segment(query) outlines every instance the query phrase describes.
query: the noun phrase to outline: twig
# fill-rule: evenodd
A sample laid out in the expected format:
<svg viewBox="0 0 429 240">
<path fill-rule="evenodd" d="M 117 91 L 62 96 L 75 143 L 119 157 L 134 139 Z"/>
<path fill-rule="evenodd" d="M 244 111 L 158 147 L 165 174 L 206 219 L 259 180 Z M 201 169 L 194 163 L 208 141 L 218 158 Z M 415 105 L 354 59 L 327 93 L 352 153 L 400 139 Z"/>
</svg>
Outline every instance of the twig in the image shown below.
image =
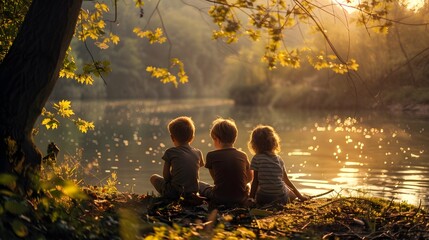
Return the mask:
<svg viewBox="0 0 429 240">
<path fill-rule="evenodd" d="M 311 199 L 323 196 L 328 194 L 334 191 L 334 189 L 332 189 L 328 191 L 323 193 L 311 196 L 310 195 L 310 199 Z"/>
</svg>

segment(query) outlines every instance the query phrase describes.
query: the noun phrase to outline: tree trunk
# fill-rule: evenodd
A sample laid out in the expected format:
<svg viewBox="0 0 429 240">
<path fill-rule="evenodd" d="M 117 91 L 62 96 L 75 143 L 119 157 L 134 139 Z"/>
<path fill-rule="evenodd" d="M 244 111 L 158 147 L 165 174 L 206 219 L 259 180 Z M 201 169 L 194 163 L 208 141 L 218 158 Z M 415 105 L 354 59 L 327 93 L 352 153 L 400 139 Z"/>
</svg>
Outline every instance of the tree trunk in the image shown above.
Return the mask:
<svg viewBox="0 0 429 240">
<path fill-rule="evenodd" d="M 0 173 L 10 173 L 18 175 L 19 183 L 26 187 L 33 173 L 37 174 L 40 170 L 41 158 L 41 153 L 34 144 L 32 136 L 32 130 L 58 78 L 59 71 L 73 35 L 82 2 L 82 0 L 33 0 L 25 19 L 13 44 L 0 66 Z M 16 145 L 16 149 L 11 148 Z"/>
</svg>

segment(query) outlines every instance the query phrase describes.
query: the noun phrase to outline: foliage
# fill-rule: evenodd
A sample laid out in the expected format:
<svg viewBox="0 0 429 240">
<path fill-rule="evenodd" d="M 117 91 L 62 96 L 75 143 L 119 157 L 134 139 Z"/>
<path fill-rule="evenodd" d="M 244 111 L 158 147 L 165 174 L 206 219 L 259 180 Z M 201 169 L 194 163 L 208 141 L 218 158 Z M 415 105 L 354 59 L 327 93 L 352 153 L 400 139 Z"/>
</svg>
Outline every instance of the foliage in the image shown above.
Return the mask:
<svg viewBox="0 0 429 240">
<path fill-rule="evenodd" d="M 152 31 L 148 30 L 144 31 L 137 27 L 132 31 L 139 37 L 142 38 L 147 38 L 151 44 L 155 43 L 159 43 L 161 44 L 165 42 L 167 40 L 165 36 L 163 36 L 163 32 L 161 28 L 158 28 L 154 31 Z"/>
<path fill-rule="evenodd" d="M 402 1 L 385 0 L 381 1 L 338 1 L 334 2 L 322 1 L 271 1 L 265 2 L 244 0 L 230 1 L 215 1 L 211 3 L 201 0 L 189 6 L 176 2 L 167 4 L 138 1 L 126 6 L 120 2 L 114 4 L 103 1 L 99 2 L 84 2 L 79 22 L 76 28 L 76 38 L 86 42 L 78 44 L 76 40 L 65 61 L 60 76 L 73 79 L 82 84 L 93 85 L 95 79 L 105 76 L 112 67 L 115 71 L 109 82 L 109 89 L 101 89 L 114 97 L 195 97 L 213 95 L 224 97 L 228 89 L 209 91 L 212 86 L 231 86 L 231 82 L 240 83 L 249 81 L 223 69 L 233 68 L 225 64 L 225 57 L 236 57 L 234 52 L 238 47 L 240 52 L 261 50 L 255 59 L 263 61 L 271 69 L 281 69 L 286 66 L 298 70 L 303 75 L 307 75 L 308 64 L 320 71 L 317 83 L 326 83 L 325 78 L 334 78 L 340 80 L 356 79 L 354 74 L 358 69 L 363 81 L 379 83 L 367 87 L 374 97 L 386 80 L 377 78 L 388 75 L 391 69 L 405 64 L 399 49 L 392 46 L 394 32 L 399 29 L 403 40 L 415 35 L 404 31 L 416 31 L 417 27 L 409 28 L 410 24 L 423 23 L 425 7 L 416 11 L 406 10 Z M 211 37 L 230 43 L 234 42 L 236 47 L 226 47 L 222 45 L 209 46 L 206 39 L 201 38 L 202 32 L 209 32 L 212 25 L 202 26 L 191 23 L 199 13 L 194 9 L 199 9 L 203 17 L 208 14 L 217 28 Z M 178 83 L 186 81 L 173 80 L 172 74 L 177 79 L 181 78 L 172 66 L 163 67 L 171 56 L 178 57 L 189 67 L 186 74 L 193 84 L 185 89 L 177 89 Z M 141 79 L 154 74 L 164 77 L 158 78 L 165 83 L 172 83 L 173 86 L 162 87 L 154 81 L 147 83 Z M 423 81 L 425 72 L 420 64 L 414 67 L 414 79 L 407 79 L 414 82 Z M 271 74 L 287 83 L 297 80 L 289 79 L 289 70 L 281 70 Z M 406 50 L 411 57 L 416 51 L 412 50 L 423 44 L 414 44 L 415 40 L 427 42 L 419 35 Z M 128 88 L 117 92 L 116 85 L 123 86 L 115 79 L 125 79 L 129 82 Z M 92 42 L 98 49 L 116 49 L 101 53 L 103 57 L 95 56 L 91 46 Z M 393 74 L 387 81 L 404 81 L 402 75 Z M 165 42 L 169 47 L 148 46 L 146 42 L 156 43 Z M 342 78 L 326 74 L 324 69 L 344 75 Z M 133 35 L 143 37 L 146 41 L 129 41 Z M 82 62 L 83 54 L 88 55 L 87 49 L 91 49 L 90 57 Z M 351 34 L 356 29 L 361 29 L 358 37 Z M 247 68 L 252 68 L 259 63 L 252 61 Z M 133 14 L 136 6 L 140 14 Z M 124 50 L 123 43 L 131 50 Z M 106 57 L 110 60 L 95 60 Z M 254 78 L 265 78 L 262 74 Z M 352 82 L 350 87 L 361 80 Z M 389 41 L 379 41 L 382 37 Z M 246 63 L 247 59 L 242 60 L 242 64 Z M 383 32 L 377 35 L 372 32 Z M 24 13 L 24 5 L 20 10 Z M 5 28 L 5 32 L 13 29 Z M 333 87 L 329 91 L 337 91 Z M 121 56 L 116 51 L 122 51 Z M 115 63 L 110 67 L 109 62 Z M 57 94 L 62 95 L 65 91 Z"/>
<path fill-rule="evenodd" d="M 213 39 L 224 39 L 228 43 L 237 42 L 240 36 L 247 36 L 253 41 L 259 40 L 262 35 L 266 36 L 265 51 L 262 60 L 267 63 L 269 69 L 274 69 L 280 66 L 286 66 L 295 68 L 299 67 L 302 59 L 302 53 L 307 52 L 308 62 L 318 69 L 326 68 L 338 73 L 344 73 L 348 71 L 356 71 L 358 66 L 354 59 L 344 60 L 339 56 L 332 58 L 329 64 L 320 64 L 312 59 L 320 59 L 321 55 L 314 55 L 312 51 L 295 49 L 290 50 L 288 45 L 285 40 L 288 36 L 287 30 L 293 29 L 300 22 L 308 24 L 325 37 L 328 42 L 330 41 L 324 27 L 318 17 L 316 10 L 328 11 L 333 6 L 313 1 L 295 1 L 290 4 L 282 0 L 280 1 L 260 2 L 252 0 L 238 0 L 232 3 L 223 0 L 215 1 L 215 3 L 208 12 L 219 29 L 213 32 Z M 373 24 L 380 24 L 379 19 L 384 17 L 387 12 L 378 11 L 379 5 L 373 4 L 363 0 L 362 3 L 357 7 L 361 12 L 366 11 L 364 16 L 370 13 L 371 18 L 363 20 L 365 25 Z M 241 15 L 246 16 L 249 20 L 243 24 Z M 331 44 L 332 50 L 336 51 Z M 390 1 L 385 1 L 386 5 Z"/>
<path fill-rule="evenodd" d="M 107 180 L 107 184 L 98 188 L 94 186 L 90 187 L 84 187 L 77 185 L 82 182 L 78 177 L 79 162 L 73 158 L 66 158 L 66 162 L 57 165 L 56 158 L 57 148 L 53 143 L 47 148 L 55 153 L 44 158 L 42 166 L 42 176 L 33 178 L 34 184 L 33 195 L 26 197 L 17 194 L 19 186 L 16 182 L 18 178 L 12 174 L 0 174 L 0 238 L 5 239 L 50 239 L 54 238 L 69 239 L 99 239 L 103 238 L 116 239 L 111 236 L 118 236 L 118 218 L 114 213 L 104 212 L 111 207 L 102 199 L 111 198 L 117 194 L 117 179 L 114 174 Z M 14 150 L 13 140 L 8 139 L 10 151 Z"/>
<path fill-rule="evenodd" d="M 44 126 L 48 129 L 57 129 L 60 123 L 57 119 L 58 116 L 72 120 L 74 123 L 82 133 L 86 133 L 89 130 L 94 130 L 95 126 L 94 126 L 93 122 L 89 122 L 84 120 L 80 118 L 74 119 L 71 117 L 75 114 L 74 112 L 71 108 L 71 101 L 66 100 L 62 100 L 57 103 L 53 103 L 53 109 L 56 111 L 54 112 L 47 111 L 44 107 L 41 114 L 44 118 L 41 123 Z"/>
<path fill-rule="evenodd" d="M 255 101 L 246 101 L 248 85 L 258 84 L 265 81 L 272 86 L 272 90 L 265 98 L 271 98 L 272 105 L 278 107 L 332 108 L 380 108 L 385 109 L 394 105 L 412 106 L 425 103 L 424 91 L 427 87 L 428 52 L 427 43 L 429 35 L 426 30 L 427 14 L 428 8 L 422 8 L 415 12 L 404 7 L 397 2 L 389 2 L 385 7 L 386 15 L 379 20 L 385 22 L 390 18 L 392 25 L 386 34 L 374 34 L 370 26 L 362 28 L 363 24 L 352 25 L 362 13 L 356 9 L 350 13 L 343 12 L 345 18 L 340 18 L 338 13 L 335 17 L 326 11 L 319 16 L 323 20 L 325 32 L 329 36 L 336 36 L 329 39 L 339 56 L 352 56 L 357 61 L 344 61 L 354 68 L 358 68 L 358 71 L 343 71 L 344 67 L 340 64 L 327 71 L 326 66 L 331 65 L 331 58 L 335 59 L 339 57 L 328 49 L 325 39 L 322 35 L 316 36 L 310 40 L 314 49 L 326 49 L 316 54 L 308 55 L 307 59 L 314 69 L 309 68 L 307 64 L 301 64 L 301 68 L 293 71 L 286 69 L 277 69 L 267 76 L 264 72 L 256 73 L 254 69 L 258 60 L 250 60 L 240 52 L 239 58 L 249 61 L 247 69 L 243 70 L 244 63 L 234 62 L 228 68 L 249 72 L 253 71 L 251 76 L 246 76 L 246 82 L 242 85 L 243 74 L 228 73 L 228 77 L 234 82 L 238 82 L 234 88 L 234 92 L 240 91 L 240 94 L 229 95 L 236 101 L 246 105 L 254 105 Z M 254 44 L 244 50 L 250 51 L 257 48 L 258 44 Z M 299 31 L 291 30 L 289 35 L 300 35 Z M 384 1 L 375 1 L 374 4 L 380 4 Z M 305 50 L 300 50 L 301 54 L 306 53 Z M 332 74 L 331 71 L 344 74 Z M 400 92 L 407 92 L 407 96 Z"/>
<path fill-rule="evenodd" d="M 176 66 L 178 67 L 178 71 L 177 75 L 179 79 L 179 81 L 178 82 L 177 77 L 165 68 L 158 68 L 149 66 L 145 69 L 151 74 L 152 77 L 158 78 L 164 83 L 173 83 L 175 87 L 177 87 L 179 82 L 183 84 L 188 82 L 188 77 L 184 69 L 184 65 L 179 59 L 175 58 L 174 57 L 171 61 L 171 65 L 172 67 Z"/>
<path fill-rule="evenodd" d="M 87 8 L 82 8 L 79 17 L 76 27 L 75 38 L 82 42 L 91 56 L 91 61 L 87 63 L 83 63 L 81 68 L 78 66 L 73 55 L 73 50 L 69 47 L 58 77 L 73 79 L 82 84 L 89 85 L 93 85 L 94 81 L 94 77 L 103 78 L 103 75 L 111 71 L 110 66 L 110 62 L 105 60 L 99 61 L 95 60 L 91 53 L 87 45 L 89 41 L 93 42 L 99 49 L 107 49 L 112 45 L 117 45 L 121 39 L 111 29 L 107 28 L 107 23 L 116 21 L 117 20 L 109 21 L 106 16 L 111 10 L 105 2 L 95 2 Z M 1 62 L 12 44 L 31 2 L 26 0 L 12 1 L 1 2 L 0 9 L 0 41 L 1 45 L 0 54 L 0 62 Z M 179 69 L 177 72 L 180 81 L 176 81 L 175 77 L 172 73 L 168 71 L 168 76 L 160 79 L 165 83 L 172 82 L 177 88 L 178 82 L 183 83 L 187 82 L 188 78 L 184 70 L 183 63 L 176 58 L 172 59 L 173 66 L 178 65 Z M 165 42 L 166 38 L 162 35 L 162 30 L 159 28 L 153 33 L 149 31 L 141 32 L 135 32 L 141 37 L 148 37 L 152 43 L 156 41 L 160 43 Z M 44 109 L 43 113 L 45 117 L 42 123 L 49 129 L 55 129 L 59 126 L 59 122 L 52 113 Z M 71 119 L 82 133 L 94 128 L 93 123 L 77 118 L 79 119 Z M 142 9 L 144 3 L 139 0 L 135 0 L 135 7 Z M 65 118 L 69 118 L 74 114 L 60 115 Z M 57 106 L 52 107 L 58 112 Z"/>
<path fill-rule="evenodd" d="M 18 32 L 20 26 L 24 19 L 25 15 L 27 12 L 31 2 L 31 0 L 24 0 L 20 1 L 0 1 L 0 60 L 0 64 L 4 58 L 12 44 Z"/>
<path fill-rule="evenodd" d="M 93 85 L 94 81 L 93 76 L 97 77 L 101 77 L 103 73 L 107 73 L 111 71 L 110 66 L 110 62 L 106 61 L 95 61 L 91 63 L 85 63 L 82 69 L 82 73 L 77 73 L 78 69 L 75 61 L 71 53 L 71 48 L 69 47 L 68 53 L 63 63 L 63 67 L 59 73 L 59 77 L 64 78 L 73 79 L 77 81 L 78 83 L 86 85 Z"/>
</svg>

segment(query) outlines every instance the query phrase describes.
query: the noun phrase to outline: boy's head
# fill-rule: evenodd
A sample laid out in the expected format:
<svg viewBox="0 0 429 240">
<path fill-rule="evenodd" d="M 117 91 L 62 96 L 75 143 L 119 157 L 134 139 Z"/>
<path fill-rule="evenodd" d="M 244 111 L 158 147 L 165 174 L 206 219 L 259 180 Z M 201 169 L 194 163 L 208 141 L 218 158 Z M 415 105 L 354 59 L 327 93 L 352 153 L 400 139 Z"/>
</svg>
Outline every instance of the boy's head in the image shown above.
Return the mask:
<svg viewBox="0 0 429 240">
<path fill-rule="evenodd" d="M 234 144 L 236 140 L 238 132 L 236 125 L 234 121 L 235 120 L 229 119 L 217 118 L 217 119 L 213 121 L 213 125 L 211 129 L 210 136 L 211 134 L 212 139 L 218 139 L 221 143 L 226 144 Z"/>
<path fill-rule="evenodd" d="M 192 141 L 194 137 L 195 129 L 194 123 L 190 117 L 181 116 L 170 121 L 168 125 L 168 129 L 172 138 L 180 144 L 183 144 L 188 143 Z"/>
</svg>

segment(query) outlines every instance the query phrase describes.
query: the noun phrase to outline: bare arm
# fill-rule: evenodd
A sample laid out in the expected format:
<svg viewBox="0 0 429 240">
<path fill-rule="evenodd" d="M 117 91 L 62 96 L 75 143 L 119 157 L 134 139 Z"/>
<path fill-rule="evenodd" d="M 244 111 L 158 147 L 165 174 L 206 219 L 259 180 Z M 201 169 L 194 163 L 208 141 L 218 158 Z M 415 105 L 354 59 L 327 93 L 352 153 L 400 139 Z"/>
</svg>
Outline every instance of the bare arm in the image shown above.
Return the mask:
<svg viewBox="0 0 429 240">
<path fill-rule="evenodd" d="M 254 171 L 249 169 L 247 169 L 246 174 L 246 182 L 249 183 L 253 180 L 254 176 Z"/>
<path fill-rule="evenodd" d="M 255 198 L 256 193 L 259 183 L 258 177 L 258 173 L 257 171 L 253 171 L 253 180 L 251 186 L 251 190 L 249 196 L 249 197 L 254 198 Z"/>
<path fill-rule="evenodd" d="M 289 188 L 299 199 L 305 201 L 303 200 L 308 200 L 308 197 L 302 195 L 299 191 L 289 179 L 285 170 L 283 173 L 283 180 L 285 183 Z"/>
<path fill-rule="evenodd" d="M 165 182 L 169 182 L 171 179 L 171 171 L 170 173 L 171 164 L 167 162 L 164 163 L 163 171 L 163 175 Z"/>
<path fill-rule="evenodd" d="M 205 164 L 203 156 L 201 152 L 199 154 L 200 156 L 199 167 L 203 167 Z"/>
</svg>

